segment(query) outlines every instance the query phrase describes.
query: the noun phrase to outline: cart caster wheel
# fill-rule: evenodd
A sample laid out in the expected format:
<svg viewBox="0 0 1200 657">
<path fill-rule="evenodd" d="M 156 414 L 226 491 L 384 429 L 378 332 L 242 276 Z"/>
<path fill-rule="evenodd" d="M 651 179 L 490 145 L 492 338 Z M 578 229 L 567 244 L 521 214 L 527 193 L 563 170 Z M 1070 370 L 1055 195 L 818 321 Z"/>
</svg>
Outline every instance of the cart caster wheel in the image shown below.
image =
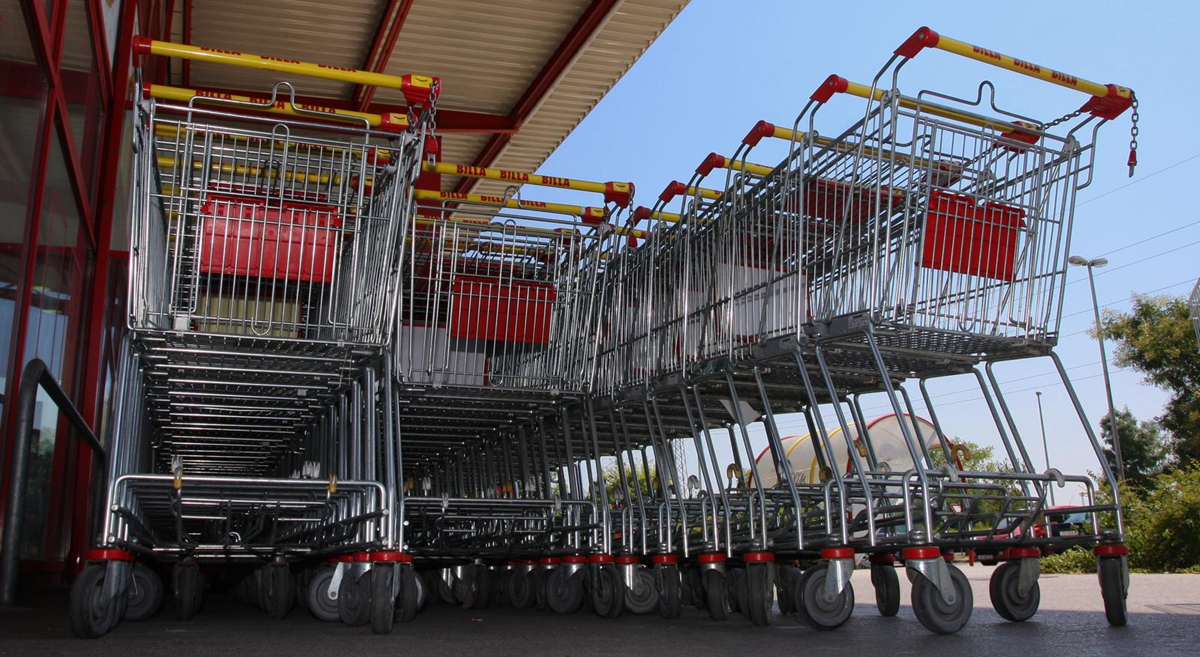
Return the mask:
<svg viewBox="0 0 1200 657">
<path fill-rule="evenodd" d="M 734 568 L 727 571 L 727 580 L 733 611 L 738 612 L 745 613 L 748 605 L 747 595 L 746 572 L 744 568 Z"/>
<path fill-rule="evenodd" d="M 1108 623 L 1113 626 L 1125 626 L 1128 620 L 1127 609 L 1127 592 L 1125 588 L 1124 579 L 1123 557 L 1099 557 L 1098 562 L 1098 575 Z"/>
<path fill-rule="evenodd" d="M 634 572 L 633 585 L 625 589 L 625 605 L 632 614 L 650 614 L 660 607 L 660 597 L 655 572 L 646 568 L 637 568 Z"/>
<path fill-rule="evenodd" d="M 791 565 L 776 565 L 776 595 L 781 614 L 789 616 L 795 613 L 795 587 L 800 575 L 799 569 Z"/>
<path fill-rule="evenodd" d="M 745 581 L 746 599 L 743 611 L 756 626 L 766 626 L 770 624 L 773 588 L 772 567 L 764 562 L 755 564 L 749 564 L 745 570 Z"/>
<path fill-rule="evenodd" d="M 582 576 L 568 575 L 564 568 L 555 568 L 546 579 L 545 594 L 548 607 L 559 614 L 571 614 L 579 611 L 583 603 L 584 595 Z"/>
<path fill-rule="evenodd" d="M 1015 561 L 1008 561 L 997 567 L 989 581 L 989 593 L 992 606 L 1001 617 L 1011 622 L 1022 622 L 1029 619 L 1037 612 L 1040 601 L 1040 588 L 1036 580 L 1025 596 L 1020 596 L 1019 583 L 1020 563 Z"/>
<path fill-rule="evenodd" d="M 492 600 L 493 576 L 493 572 L 485 565 L 477 565 L 470 570 L 474 589 L 474 597 L 471 605 L 464 604 L 464 608 L 479 610 L 487 609 Z"/>
<path fill-rule="evenodd" d="M 344 624 L 354 627 L 363 626 L 370 622 L 370 571 L 359 573 L 349 571 L 343 574 L 337 601 L 339 618 Z"/>
<path fill-rule="evenodd" d="M 335 571 L 335 567 L 323 567 L 318 569 L 309 582 L 307 593 L 308 608 L 314 617 L 325 622 L 336 622 L 340 620 L 338 600 L 334 597 L 331 585 Z"/>
<path fill-rule="evenodd" d="M 173 580 L 174 595 L 177 619 L 182 620 L 189 620 L 197 614 L 203 601 L 203 582 L 197 565 L 192 560 L 185 560 L 175 565 Z"/>
<path fill-rule="evenodd" d="M 590 599 L 592 607 L 596 614 L 602 618 L 613 619 L 618 617 L 623 613 L 626 590 L 620 571 L 613 564 L 600 564 L 591 574 Z"/>
<path fill-rule="evenodd" d="M 947 565 L 950 575 L 951 583 L 955 588 L 956 600 L 954 604 L 947 604 L 931 581 L 921 575 L 914 578 L 911 600 L 914 612 L 922 625 L 930 631 L 941 634 L 949 634 L 959 631 L 969 622 L 973 608 L 973 596 L 969 582 L 965 575 L 956 567 Z"/>
<path fill-rule="evenodd" d="M 896 616 L 900 607 L 901 595 L 898 576 L 894 565 L 886 564 L 871 564 L 871 579 L 874 589 L 877 608 L 881 616 L 892 617 Z"/>
<path fill-rule="evenodd" d="M 104 563 L 94 563 L 84 568 L 73 584 L 70 595 L 71 628 L 79 638 L 97 638 L 112 630 L 121 620 L 120 608 L 113 600 L 105 600 L 104 589 L 107 567 Z"/>
<path fill-rule="evenodd" d="M 404 623 L 411 622 L 415 617 L 417 612 L 422 606 L 424 595 L 422 591 L 424 585 L 411 566 L 396 566 L 400 568 L 399 587 L 399 594 L 396 599 L 395 621 Z"/>
<path fill-rule="evenodd" d="M 730 614 L 734 612 L 732 599 L 730 592 L 730 580 L 725 573 L 715 569 L 704 572 L 702 577 L 703 585 L 702 594 L 705 598 L 710 617 L 716 620 L 726 620 Z"/>
<path fill-rule="evenodd" d="M 487 595 L 484 588 L 486 572 L 475 566 L 464 569 L 464 578 L 455 578 L 451 588 L 453 592 L 453 597 L 459 607 L 465 609 L 485 609 L 487 605 Z"/>
<path fill-rule="evenodd" d="M 417 599 L 417 611 L 423 610 L 430 600 L 430 588 L 427 584 L 427 580 L 413 568 L 408 568 L 412 573 L 412 577 L 415 587 Z"/>
<path fill-rule="evenodd" d="M 659 611 L 662 616 L 669 619 L 679 618 L 682 612 L 681 596 L 682 588 L 678 566 L 673 564 L 655 566 L 655 573 L 659 590 Z"/>
<path fill-rule="evenodd" d="M 507 594 L 509 602 L 515 609 L 527 609 L 536 603 L 532 571 L 513 570 L 510 574 L 506 583 Z"/>
<path fill-rule="evenodd" d="M 311 569 L 306 569 L 295 574 L 293 578 L 293 588 L 295 592 L 294 606 L 306 608 L 308 607 L 307 593 L 308 589 L 308 584 L 311 579 L 312 572 Z"/>
<path fill-rule="evenodd" d="M 370 596 L 366 602 L 369 609 L 369 620 L 373 634 L 389 634 L 392 630 L 395 622 L 396 608 L 396 603 L 394 581 L 394 564 L 388 563 L 375 563 L 364 577 L 369 577 Z"/>
<path fill-rule="evenodd" d="M 689 567 L 684 570 L 684 586 L 685 596 L 693 607 L 699 610 L 707 610 L 707 600 L 704 588 L 703 579 L 698 569 L 693 567 Z"/>
<path fill-rule="evenodd" d="M 436 588 L 439 597 L 443 603 L 452 606 L 459 606 L 460 602 L 456 597 L 457 579 L 451 575 L 448 578 L 451 581 L 447 581 L 447 577 L 443 573 L 438 573 L 436 577 Z"/>
<path fill-rule="evenodd" d="M 263 567 L 260 572 L 261 594 L 264 610 L 272 619 L 283 619 L 290 611 L 295 598 L 294 583 L 289 566 L 285 563 L 280 561 L 271 563 Z"/>
<path fill-rule="evenodd" d="M 833 630 L 846 623 L 852 615 L 854 604 L 854 594 L 852 584 L 847 582 L 840 594 L 828 596 L 825 589 L 829 570 L 827 565 L 822 564 L 811 568 L 802 573 L 797 583 L 794 602 L 799 619 L 814 629 L 825 630 Z"/>
<path fill-rule="evenodd" d="M 549 609 L 549 605 L 546 592 L 549 575 L 540 565 L 530 572 L 534 596 L 536 609 L 540 611 L 545 611 Z"/>
<path fill-rule="evenodd" d="M 509 605 L 507 594 L 507 580 L 512 574 L 512 570 L 497 570 L 487 569 L 488 588 L 490 591 L 490 604 L 502 608 Z"/>
<path fill-rule="evenodd" d="M 146 620 L 156 614 L 163 600 L 164 590 L 161 580 L 155 571 L 139 563 L 133 566 L 126 610 L 123 619 L 134 622 Z"/>
</svg>

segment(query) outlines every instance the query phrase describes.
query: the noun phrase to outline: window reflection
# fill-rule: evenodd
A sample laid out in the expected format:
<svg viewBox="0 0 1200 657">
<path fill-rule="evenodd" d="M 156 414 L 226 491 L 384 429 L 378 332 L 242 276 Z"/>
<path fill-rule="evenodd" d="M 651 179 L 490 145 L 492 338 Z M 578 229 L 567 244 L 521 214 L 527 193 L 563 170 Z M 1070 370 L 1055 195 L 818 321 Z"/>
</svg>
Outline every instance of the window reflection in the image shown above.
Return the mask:
<svg viewBox="0 0 1200 657">
<path fill-rule="evenodd" d="M 80 328 L 88 266 L 86 243 L 81 237 L 81 224 L 61 147 L 56 132 L 52 137 L 48 155 L 30 307 L 26 325 L 25 363 L 37 357 L 46 362 L 51 372 L 71 397 L 78 386 L 77 376 L 80 364 Z M 25 506 L 21 554 L 25 559 L 63 559 L 60 526 L 47 527 L 48 519 L 60 524 L 65 518 L 61 512 L 63 476 L 55 471 L 55 446 L 71 430 L 68 423 L 60 420 L 57 407 L 39 388 L 34 436 Z M 60 537 L 55 545 L 47 545 L 47 537 Z"/>
</svg>

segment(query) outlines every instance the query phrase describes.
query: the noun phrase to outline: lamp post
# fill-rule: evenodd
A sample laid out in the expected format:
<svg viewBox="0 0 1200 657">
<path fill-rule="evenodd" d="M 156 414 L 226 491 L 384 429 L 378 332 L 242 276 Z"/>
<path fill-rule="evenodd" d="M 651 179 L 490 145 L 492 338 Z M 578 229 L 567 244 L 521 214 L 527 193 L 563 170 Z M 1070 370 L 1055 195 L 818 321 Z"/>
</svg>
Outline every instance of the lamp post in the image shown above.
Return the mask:
<svg viewBox="0 0 1200 657">
<path fill-rule="evenodd" d="M 1118 479 L 1123 481 L 1125 477 L 1124 467 L 1121 450 L 1121 445 L 1115 415 L 1111 384 L 1096 292 L 1093 270 L 1108 264 L 1107 259 L 1103 258 L 1086 259 L 1080 256 L 1070 256 L 1067 262 L 1072 265 L 1086 267 L 1092 297 L 1096 331 L 1100 352 L 1103 376 L 1108 406 L 1114 454 L 1118 473 Z"/>
<path fill-rule="evenodd" d="M 1047 471 L 1051 467 L 1049 462 L 1048 451 L 1048 445 L 1046 436 L 1042 403 L 1042 391 L 1038 390 L 1036 394 L 1044 453 Z M 1054 486 L 1050 482 L 1048 486 L 1051 507 L 1055 505 L 1054 492 Z"/>
</svg>

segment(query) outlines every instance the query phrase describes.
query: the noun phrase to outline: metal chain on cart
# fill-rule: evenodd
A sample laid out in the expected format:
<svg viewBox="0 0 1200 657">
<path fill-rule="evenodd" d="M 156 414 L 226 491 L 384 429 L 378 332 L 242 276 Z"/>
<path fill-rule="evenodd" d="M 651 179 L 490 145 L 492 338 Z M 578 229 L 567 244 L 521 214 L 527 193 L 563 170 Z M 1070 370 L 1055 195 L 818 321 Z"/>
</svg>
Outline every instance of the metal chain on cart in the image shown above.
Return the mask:
<svg viewBox="0 0 1200 657">
<path fill-rule="evenodd" d="M 1133 177 L 1135 168 L 1137 164 L 1137 154 L 1139 129 L 1138 124 L 1139 118 L 1139 104 L 1136 95 L 1132 95 L 1132 103 L 1131 126 L 1130 133 L 1131 137 L 1130 142 L 1130 151 L 1127 163 L 1129 167 L 1129 177 Z"/>
</svg>

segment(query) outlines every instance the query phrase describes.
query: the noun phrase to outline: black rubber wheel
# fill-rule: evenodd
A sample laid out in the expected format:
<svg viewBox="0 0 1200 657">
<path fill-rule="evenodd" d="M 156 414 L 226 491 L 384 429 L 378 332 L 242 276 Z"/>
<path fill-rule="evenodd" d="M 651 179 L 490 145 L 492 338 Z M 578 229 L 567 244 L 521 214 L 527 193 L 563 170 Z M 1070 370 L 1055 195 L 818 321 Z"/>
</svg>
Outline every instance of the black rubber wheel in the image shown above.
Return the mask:
<svg viewBox="0 0 1200 657">
<path fill-rule="evenodd" d="M 702 574 L 703 591 L 710 617 L 716 620 L 726 620 L 733 611 L 732 604 L 732 597 L 730 593 L 730 581 L 725 572 L 714 569 L 710 569 Z"/>
<path fill-rule="evenodd" d="M 480 564 L 475 566 L 469 570 L 474 587 L 474 597 L 471 605 L 464 604 L 464 608 L 480 610 L 487 609 L 492 598 L 493 572 L 485 565 Z"/>
<path fill-rule="evenodd" d="M 430 599 L 430 588 L 427 583 L 427 579 L 422 574 L 415 570 L 415 566 L 408 569 L 413 571 L 413 580 L 415 583 L 415 587 L 417 603 L 416 608 L 417 611 L 424 609 Z"/>
<path fill-rule="evenodd" d="M 584 573 L 578 572 L 573 575 L 567 575 L 565 568 L 560 567 L 554 569 L 546 578 L 545 593 L 548 607 L 559 614 L 571 614 L 580 610 L 584 600 L 584 588 L 583 581 Z"/>
<path fill-rule="evenodd" d="M 370 622 L 370 582 L 369 571 L 361 573 L 348 569 L 343 575 L 338 594 L 338 605 L 339 619 L 346 625 L 356 627 L 365 625 Z"/>
<path fill-rule="evenodd" d="M 1025 597 L 1019 594 L 1020 561 L 1008 561 L 996 568 L 989 581 L 989 595 L 993 607 L 1000 616 L 1009 621 L 1022 622 L 1034 616 L 1038 609 L 1040 601 L 1040 588 L 1036 580 Z"/>
<path fill-rule="evenodd" d="M 138 563 L 133 566 L 126 607 L 123 619 L 129 621 L 136 622 L 145 620 L 155 615 L 159 609 L 163 599 L 164 593 L 163 585 L 157 573 L 142 564 Z"/>
<path fill-rule="evenodd" d="M 526 609 L 537 603 L 533 583 L 533 574 L 531 570 L 514 569 L 507 577 L 506 586 L 508 601 L 516 609 Z"/>
<path fill-rule="evenodd" d="M 319 620 L 326 622 L 336 622 L 340 620 L 338 600 L 331 596 L 331 585 L 336 567 L 320 567 L 309 581 L 306 598 L 308 607 L 313 616 Z"/>
<path fill-rule="evenodd" d="M 671 619 L 679 618 L 682 612 L 682 606 L 681 599 L 682 587 L 679 570 L 677 564 L 663 564 L 655 566 L 656 583 L 659 589 L 659 610 L 662 617 Z"/>
<path fill-rule="evenodd" d="M 530 572 L 531 584 L 533 588 L 536 608 L 540 611 L 545 611 L 549 608 L 548 599 L 546 594 L 548 577 L 549 574 L 545 568 L 539 565 Z"/>
<path fill-rule="evenodd" d="M 439 598 L 446 604 L 452 606 L 458 606 L 460 603 L 456 597 L 457 582 L 457 578 L 452 575 L 447 576 L 443 573 L 438 573 L 436 580 L 436 588 Z"/>
<path fill-rule="evenodd" d="M 1124 626 L 1128 623 L 1127 604 L 1127 591 L 1125 590 L 1122 557 L 1100 557 L 1098 561 L 1098 575 L 1108 623 L 1113 626 Z"/>
<path fill-rule="evenodd" d="M 295 598 L 294 582 L 287 563 L 278 562 L 269 564 L 263 567 L 260 574 L 261 594 L 264 610 L 272 619 L 283 619 L 290 611 Z"/>
<path fill-rule="evenodd" d="M 659 593 L 656 573 L 648 568 L 636 567 L 633 574 L 633 586 L 625 587 L 625 606 L 633 614 L 650 614 L 659 608 Z"/>
<path fill-rule="evenodd" d="M 745 583 L 746 597 L 743 611 L 756 626 L 768 626 L 770 622 L 773 590 L 772 566 L 767 563 L 750 563 L 745 570 Z"/>
<path fill-rule="evenodd" d="M 501 608 L 509 605 L 507 593 L 507 579 L 511 576 L 512 568 L 503 570 L 491 569 L 487 569 L 488 577 L 488 588 L 491 593 L 490 600 L 491 604 Z"/>
<path fill-rule="evenodd" d="M 777 565 L 775 569 L 776 573 L 775 582 L 777 600 L 781 614 L 790 616 L 795 613 L 795 587 L 800 575 L 800 571 L 795 565 Z"/>
<path fill-rule="evenodd" d="M 727 571 L 727 579 L 732 606 L 734 611 L 744 613 L 748 605 L 747 595 L 746 572 L 744 568 L 733 568 Z"/>
<path fill-rule="evenodd" d="M 293 579 L 295 594 L 295 606 L 307 608 L 308 604 L 307 595 L 309 582 L 313 573 L 311 569 L 306 569 L 294 574 Z"/>
<path fill-rule="evenodd" d="M 897 615 L 900 607 L 901 595 L 899 580 L 895 566 L 890 564 L 872 564 L 870 569 L 872 585 L 874 589 L 877 608 L 881 616 L 888 617 L 893 617 Z"/>
<path fill-rule="evenodd" d="M 412 566 L 400 566 L 399 589 L 396 604 L 395 621 L 404 623 L 411 622 L 422 605 L 422 580 L 417 575 Z"/>
<path fill-rule="evenodd" d="M 107 566 L 102 563 L 94 563 L 85 567 L 73 583 L 70 596 L 71 627 L 75 635 L 81 638 L 96 638 L 102 636 L 115 627 L 121 618 L 119 607 L 110 600 L 104 599 L 104 588 Z"/>
<path fill-rule="evenodd" d="M 803 572 L 797 583 L 795 602 L 797 616 L 806 624 L 815 629 L 824 630 L 833 630 L 846 623 L 853 613 L 854 597 L 852 584 L 848 581 L 840 593 L 834 596 L 827 596 L 825 589 L 829 569 L 827 564 L 820 564 Z"/>
<path fill-rule="evenodd" d="M 203 599 L 203 582 L 197 565 L 193 562 L 180 562 L 174 567 L 173 582 L 176 615 L 179 620 L 191 620 L 199 610 Z"/>
<path fill-rule="evenodd" d="M 395 622 L 396 610 L 396 599 L 394 581 L 396 567 L 393 563 L 381 562 L 373 564 L 367 574 L 370 578 L 370 597 L 368 601 L 371 629 L 374 634 L 389 634 L 392 630 Z"/>
<path fill-rule="evenodd" d="M 689 599 L 690 604 L 698 610 L 707 610 L 707 598 L 704 589 L 704 585 L 703 578 L 699 569 L 695 567 L 689 567 L 684 570 L 684 583 L 686 595 Z"/>
<path fill-rule="evenodd" d="M 626 589 L 620 570 L 612 563 L 604 563 L 594 567 L 589 573 L 590 579 L 589 595 L 593 611 L 602 618 L 613 619 L 618 617 L 623 613 L 625 601 Z"/>
<path fill-rule="evenodd" d="M 973 596 L 969 581 L 958 568 L 948 565 L 952 585 L 955 587 L 956 599 L 954 604 L 946 604 L 937 589 L 927 578 L 918 575 L 914 578 L 911 600 L 914 612 L 922 625 L 932 632 L 943 634 L 949 634 L 957 632 L 967 624 L 971 616 L 973 608 Z"/>
</svg>

